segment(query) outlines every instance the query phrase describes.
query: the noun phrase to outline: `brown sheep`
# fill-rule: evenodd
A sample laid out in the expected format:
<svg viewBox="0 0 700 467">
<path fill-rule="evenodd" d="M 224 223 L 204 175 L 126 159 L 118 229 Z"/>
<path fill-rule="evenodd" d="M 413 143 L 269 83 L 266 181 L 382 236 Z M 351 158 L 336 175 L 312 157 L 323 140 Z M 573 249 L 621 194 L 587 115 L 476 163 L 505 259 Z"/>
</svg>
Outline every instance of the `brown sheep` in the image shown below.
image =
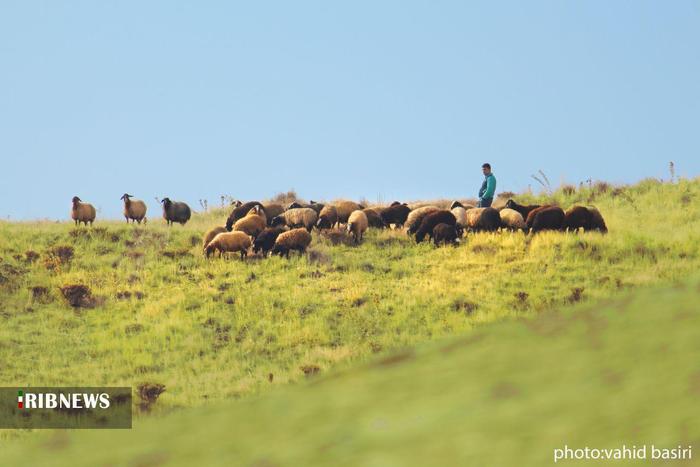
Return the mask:
<svg viewBox="0 0 700 467">
<path fill-rule="evenodd" d="M 91 227 L 96 217 L 96 211 L 93 205 L 88 203 L 84 203 L 79 197 L 75 196 L 72 199 L 71 217 L 74 221 L 76 226 L 77 225 L 82 222 L 86 225 L 90 224 Z"/>
<path fill-rule="evenodd" d="M 227 231 L 225 227 L 221 226 L 218 226 L 213 228 L 206 232 L 203 238 L 203 248 L 207 248 L 206 247 L 216 235 Z"/>
<path fill-rule="evenodd" d="M 585 231 L 598 230 L 604 233 L 607 232 L 607 228 L 603 219 L 598 210 L 594 208 L 589 208 L 581 206 L 574 206 L 566 211 L 563 225 L 563 229 L 577 231 L 580 227 Z"/>
<path fill-rule="evenodd" d="M 358 244 L 362 239 L 364 233 L 368 227 L 368 220 L 367 216 L 364 211 L 360 210 L 356 210 L 351 213 L 347 221 L 347 231 L 353 235 L 355 243 Z"/>
<path fill-rule="evenodd" d="M 289 254 L 291 250 L 299 251 L 300 256 L 304 254 L 312 238 L 310 233 L 304 228 L 297 228 L 286 232 L 281 233 L 277 238 L 274 246 L 272 250 L 272 254 L 279 254 L 280 256 L 289 258 Z"/>
<path fill-rule="evenodd" d="M 333 228 L 333 227 L 337 222 L 337 211 L 334 205 L 325 205 L 320 212 L 316 227 L 320 230 Z"/>
<path fill-rule="evenodd" d="M 267 220 L 269 226 L 273 218 L 281 214 L 285 209 L 281 204 L 275 203 L 270 203 L 268 204 L 264 204 L 263 207 Z"/>
<path fill-rule="evenodd" d="M 208 259 L 214 251 L 218 251 L 220 258 L 223 253 L 230 252 L 240 252 L 242 259 L 246 257 L 248 250 L 252 244 L 250 237 L 243 232 L 237 231 L 230 232 L 225 232 L 217 234 L 208 244 L 204 249 L 205 254 Z"/>
<path fill-rule="evenodd" d="M 473 232 L 488 231 L 495 231 L 499 229 L 501 225 L 501 219 L 499 213 L 496 209 L 488 207 L 489 208 L 474 208 L 466 211 L 467 217 L 467 226 L 468 230 Z"/>
<path fill-rule="evenodd" d="M 237 220 L 233 226 L 233 231 L 241 231 L 254 238 L 262 232 L 266 228 L 267 224 L 266 220 L 261 216 L 257 214 L 258 210 L 256 208 L 252 208 L 244 218 Z"/>
<path fill-rule="evenodd" d="M 427 206 L 423 206 L 412 210 L 408 215 L 405 224 L 404 224 L 407 228 L 407 234 L 410 235 L 414 234 L 420 227 L 424 217 L 433 212 L 441 210 L 435 206 L 429 205 Z"/>
<path fill-rule="evenodd" d="M 338 223 L 347 223 L 348 219 L 352 212 L 358 210 L 362 210 L 363 208 L 360 204 L 350 201 L 341 201 L 334 203 L 336 210 L 338 219 Z"/>
<path fill-rule="evenodd" d="M 375 209 L 371 208 L 366 208 L 362 210 L 365 214 L 368 220 L 368 226 L 374 228 L 384 228 L 387 227 L 379 213 Z"/>
<path fill-rule="evenodd" d="M 119 199 L 124 200 L 124 209 L 123 213 L 127 223 L 131 220 L 136 222 L 140 224 L 142 221 L 146 222 L 145 218 L 147 209 L 145 202 L 141 200 L 131 199 L 133 196 L 126 193 Z"/>
</svg>

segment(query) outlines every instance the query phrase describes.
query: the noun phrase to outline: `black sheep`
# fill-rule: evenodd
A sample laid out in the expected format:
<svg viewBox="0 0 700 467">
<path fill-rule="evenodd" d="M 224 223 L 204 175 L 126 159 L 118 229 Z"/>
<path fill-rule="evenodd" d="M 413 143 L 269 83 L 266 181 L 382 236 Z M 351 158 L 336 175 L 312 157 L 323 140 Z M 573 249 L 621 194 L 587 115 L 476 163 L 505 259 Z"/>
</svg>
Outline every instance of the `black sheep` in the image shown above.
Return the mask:
<svg viewBox="0 0 700 467">
<path fill-rule="evenodd" d="M 517 204 L 514 200 L 510 199 L 506 203 L 505 207 L 508 208 L 513 209 L 519 212 L 523 217 L 523 219 L 527 219 L 530 212 L 535 209 L 541 207 L 541 205 L 521 205 Z"/>
<path fill-rule="evenodd" d="M 563 225 L 563 229 L 576 231 L 580 228 L 584 228 L 584 231 L 597 230 L 603 232 L 607 232 L 607 228 L 599 213 L 595 214 L 591 209 L 581 206 L 575 206 L 566 211 Z"/>
<path fill-rule="evenodd" d="M 227 231 L 231 231 L 235 222 L 244 217 L 252 208 L 256 206 L 260 206 L 264 211 L 264 206 L 259 202 L 255 201 L 251 201 L 240 205 L 233 209 L 226 222 L 226 227 Z"/>
<path fill-rule="evenodd" d="M 423 219 L 419 228 L 416 233 L 416 242 L 419 243 L 423 241 L 427 234 L 431 239 L 432 237 L 434 227 L 441 223 L 444 223 L 452 226 L 456 225 L 456 219 L 452 212 L 445 210 L 441 210 L 429 214 Z"/>
<path fill-rule="evenodd" d="M 259 234 L 255 239 L 253 243 L 253 252 L 257 254 L 261 250 L 264 257 L 273 249 L 275 242 L 277 238 L 286 229 L 279 227 L 268 227 Z"/>
<path fill-rule="evenodd" d="M 460 229 L 455 225 L 451 225 L 444 223 L 440 223 L 434 227 L 433 232 L 433 240 L 436 246 L 438 246 L 441 244 L 456 244 L 461 236 Z"/>
<path fill-rule="evenodd" d="M 561 230 L 563 227 L 565 216 L 564 210 L 556 206 L 544 206 L 533 210 L 532 210 L 528 216 L 527 223 L 528 227 L 532 233 L 535 233 L 544 230 Z"/>
<path fill-rule="evenodd" d="M 183 202 L 172 201 L 166 197 L 161 202 L 163 205 L 163 216 L 166 220 L 168 225 L 175 223 L 179 223 L 183 225 L 191 218 L 191 211 L 188 205 Z"/>
<path fill-rule="evenodd" d="M 407 205 L 403 204 L 396 204 L 382 210 L 381 215 L 382 221 L 388 226 L 391 224 L 395 224 L 397 228 L 401 228 L 406 221 L 407 217 L 411 210 Z"/>
</svg>

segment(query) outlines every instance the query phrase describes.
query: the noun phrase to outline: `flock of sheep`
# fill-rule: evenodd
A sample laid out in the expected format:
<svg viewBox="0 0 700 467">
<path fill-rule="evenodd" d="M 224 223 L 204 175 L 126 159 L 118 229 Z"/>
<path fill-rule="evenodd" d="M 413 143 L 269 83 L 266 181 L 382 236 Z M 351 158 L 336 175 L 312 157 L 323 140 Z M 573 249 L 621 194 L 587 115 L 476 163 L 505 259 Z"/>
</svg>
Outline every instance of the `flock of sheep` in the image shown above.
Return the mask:
<svg viewBox="0 0 700 467">
<path fill-rule="evenodd" d="M 381 208 L 368 208 L 352 201 L 340 201 L 329 204 L 312 202 L 303 205 L 295 202 L 286 207 L 276 203 L 265 204 L 255 201 L 244 203 L 237 201 L 224 226 L 217 226 L 206 232 L 203 241 L 203 250 L 207 258 L 216 253 L 240 252 L 242 259 L 252 247 L 254 253 L 266 256 L 270 253 L 288 257 L 291 250 L 304 254 L 312 239 L 311 232 L 315 228 L 320 231 L 343 227 L 358 244 L 368 228 L 403 228 L 419 243 L 428 238 L 437 245 L 458 243 L 465 230 L 471 232 L 505 230 L 520 230 L 533 233 L 545 230 L 593 230 L 605 233 L 607 229 L 604 219 L 595 207 L 575 206 L 566 211 L 554 205 L 520 205 L 511 199 L 501 208 L 480 208 L 454 201 L 448 210 L 431 205 L 411 209 L 407 203 L 393 202 L 390 206 Z M 163 217 L 168 225 L 175 223 L 185 224 L 191 218 L 191 210 L 187 204 L 164 198 L 161 202 L 163 206 Z M 146 204 L 125 193 L 121 198 L 124 203 L 124 216 L 127 222 L 146 222 Z M 93 224 L 96 216 L 96 209 L 76 196 L 73 200 L 71 216 L 75 223 Z"/>
</svg>

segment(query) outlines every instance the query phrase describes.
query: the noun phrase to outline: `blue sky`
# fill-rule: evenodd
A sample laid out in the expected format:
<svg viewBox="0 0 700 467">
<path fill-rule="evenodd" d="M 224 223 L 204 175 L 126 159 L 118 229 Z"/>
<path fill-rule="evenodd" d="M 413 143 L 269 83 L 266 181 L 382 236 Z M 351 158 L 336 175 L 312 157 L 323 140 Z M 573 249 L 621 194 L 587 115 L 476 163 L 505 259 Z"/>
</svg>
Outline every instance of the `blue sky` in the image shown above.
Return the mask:
<svg viewBox="0 0 700 467">
<path fill-rule="evenodd" d="M 160 213 L 154 197 L 168 196 L 197 206 L 198 198 L 216 202 L 222 193 L 241 199 L 264 198 L 292 187 L 305 198 L 330 199 L 340 197 L 390 200 L 474 196 L 481 184 L 481 162 L 492 162 L 500 190 L 520 190 L 535 182 L 529 176 L 541 168 L 554 183 L 599 179 L 627 183 L 649 176 L 668 177 L 668 161 L 675 161 L 679 175 L 700 176 L 700 3 L 689 1 L 554 1 L 414 2 L 410 1 L 326 2 L 20 1 L 0 3 L 0 218 L 66 218 L 73 194 L 96 205 L 102 217 L 120 217 L 120 195 L 127 191 L 150 203 L 150 218 Z"/>
</svg>

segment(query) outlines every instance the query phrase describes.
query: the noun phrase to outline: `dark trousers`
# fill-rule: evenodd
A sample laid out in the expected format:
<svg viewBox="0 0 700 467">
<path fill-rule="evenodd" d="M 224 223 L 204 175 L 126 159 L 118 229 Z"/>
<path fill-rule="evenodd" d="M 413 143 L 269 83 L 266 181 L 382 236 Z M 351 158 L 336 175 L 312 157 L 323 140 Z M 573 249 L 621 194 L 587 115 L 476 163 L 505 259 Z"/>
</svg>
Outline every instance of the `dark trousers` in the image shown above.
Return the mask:
<svg viewBox="0 0 700 467">
<path fill-rule="evenodd" d="M 477 207 L 481 207 L 483 208 L 487 207 L 491 207 L 492 201 L 493 203 L 493 198 L 482 198 L 478 203 Z"/>
</svg>

